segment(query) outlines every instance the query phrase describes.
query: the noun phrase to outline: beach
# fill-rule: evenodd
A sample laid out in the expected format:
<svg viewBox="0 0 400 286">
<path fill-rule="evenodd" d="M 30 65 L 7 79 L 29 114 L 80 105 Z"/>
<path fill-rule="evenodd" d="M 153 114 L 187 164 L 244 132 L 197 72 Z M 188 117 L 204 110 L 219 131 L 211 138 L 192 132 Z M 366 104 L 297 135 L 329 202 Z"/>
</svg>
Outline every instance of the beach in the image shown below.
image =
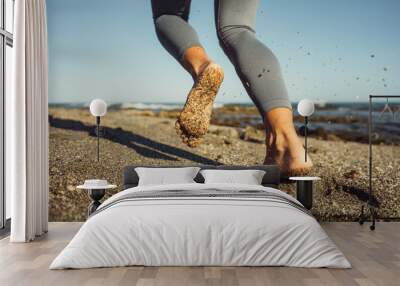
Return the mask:
<svg viewBox="0 0 400 286">
<path fill-rule="evenodd" d="M 185 146 L 175 132 L 174 125 L 178 110 L 168 110 L 156 111 L 149 109 L 125 108 L 111 108 L 101 121 L 100 162 L 96 162 L 96 147 L 95 120 L 87 108 L 49 107 L 50 135 L 50 169 L 49 221 L 84 221 L 90 200 L 84 191 L 75 189 L 87 179 L 106 179 L 111 183 L 118 185 L 118 188 L 108 193 L 106 197 L 122 190 L 122 168 L 127 165 L 169 165 L 224 164 L 245 165 L 262 164 L 265 154 L 264 133 L 257 123 L 238 124 L 233 118 L 255 118 L 254 109 L 228 108 L 215 110 L 209 132 L 205 136 L 203 145 L 193 149 Z M 309 152 L 315 166 L 311 174 L 323 179 L 315 184 L 312 213 L 319 221 L 353 221 L 358 219 L 362 203 L 368 199 L 368 146 L 364 137 L 351 137 L 333 133 L 314 131 L 309 140 Z M 374 147 L 373 178 L 374 202 L 378 207 L 378 216 L 383 219 L 400 218 L 400 144 L 396 140 L 376 140 Z M 295 184 L 282 184 L 280 189 L 295 196 Z M 230 117 L 224 115 L 230 112 L 236 116 Z M 299 118 L 296 126 L 300 125 Z"/>
</svg>

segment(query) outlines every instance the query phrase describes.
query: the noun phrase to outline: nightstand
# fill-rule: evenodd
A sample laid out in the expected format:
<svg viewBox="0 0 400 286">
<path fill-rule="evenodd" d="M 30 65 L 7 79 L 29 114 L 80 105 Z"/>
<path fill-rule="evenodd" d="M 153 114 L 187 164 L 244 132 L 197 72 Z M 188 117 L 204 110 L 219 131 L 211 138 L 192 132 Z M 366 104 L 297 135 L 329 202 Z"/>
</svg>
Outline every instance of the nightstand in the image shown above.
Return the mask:
<svg viewBox="0 0 400 286">
<path fill-rule="evenodd" d="M 87 191 L 88 195 L 91 199 L 92 201 L 88 207 L 88 217 L 94 212 L 97 210 L 97 209 L 101 204 L 100 200 L 105 196 L 106 190 L 110 189 L 114 189 L 118 186 L 110 184 L 105 180 L 85 180 L 85 182 L 83 185 L 77 186 L 77 189 L 83 189 Z"/>
<path fill-rule="evenodd" d="M 296 192 L 297 200 L 302 203 L 305 208 L 309 210 L 312 208 L 313 198 L 313 181 L 317 181 L 322 179 L 318 177 L 290 177 L 289 179 L 293 181 L 296 181 Z"/>
</svg>

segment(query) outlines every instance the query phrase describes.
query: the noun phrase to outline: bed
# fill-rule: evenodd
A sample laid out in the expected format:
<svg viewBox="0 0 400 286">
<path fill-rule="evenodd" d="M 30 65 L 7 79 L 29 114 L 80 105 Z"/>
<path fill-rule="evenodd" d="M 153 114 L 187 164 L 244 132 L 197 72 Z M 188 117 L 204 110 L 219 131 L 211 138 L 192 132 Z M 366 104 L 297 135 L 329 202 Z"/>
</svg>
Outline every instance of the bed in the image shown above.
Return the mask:
<svg viewBox="0 0 400 286">
<path fill-rule="evenodd" d="M 275 166 L 199 166 L 203 169 L 256 169 L 265 171 L 261 185 L 205 183 L 201 175 L 197 175 L 194 183 L 138 186 L 139 177 L 135 170 L 136 166 L 128 166 L 123 169 L 124 190 L 104 201 L 98 209 L 83 225 L 75 236 L 50 265 L 50 269 L 108 267 L 140 265 L 149 266 L 274 266 L 351 268 L 350 264 L 312 215 L 294 198 L 279 190 L 279 169 Z"/>
</svg>

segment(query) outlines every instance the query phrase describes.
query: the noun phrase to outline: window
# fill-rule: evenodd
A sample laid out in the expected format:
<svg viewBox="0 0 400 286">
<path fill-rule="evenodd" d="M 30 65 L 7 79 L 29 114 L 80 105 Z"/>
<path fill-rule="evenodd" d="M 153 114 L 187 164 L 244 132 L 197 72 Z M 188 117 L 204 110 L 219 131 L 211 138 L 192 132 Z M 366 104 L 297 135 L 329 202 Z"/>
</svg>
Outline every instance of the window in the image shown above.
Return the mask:
<svg viewBox="0 0 400 286">
<path fill-rule="evenodd" d="M 5 170 L 4 166 L 5 154 L 5 138 L 4 134 L 5 130 L 5 113 L 6 97 L 11 91 L 11 71 L 13 62 L 12 57 L 13 38 L 14 4 L 14 0 L 0 0 L 0 61 L 1 65 L 0 72 L 0 228 L 4 230 L 6 226 L 9 226 L 10 210 L 10 196 L 5 187 Z"/>
</svg>

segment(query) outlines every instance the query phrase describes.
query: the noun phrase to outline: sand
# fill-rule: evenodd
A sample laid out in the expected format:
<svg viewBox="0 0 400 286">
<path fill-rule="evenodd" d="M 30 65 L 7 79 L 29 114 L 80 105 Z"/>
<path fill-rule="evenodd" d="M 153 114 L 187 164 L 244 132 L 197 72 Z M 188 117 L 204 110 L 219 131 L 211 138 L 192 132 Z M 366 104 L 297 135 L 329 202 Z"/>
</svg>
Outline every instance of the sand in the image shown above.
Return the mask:
<svg viewBox="0 0 400 286">
<path fill-rule="evenodd" d="M 84 191 L 75 188 L 89 178 L 102 178 L 120 186 L 106 196 L 121 190 L 123 166 L 131 164 L 156 165 L 213 164 L 230 164 L 241 165 L 262 164 L 265 154 L 265 147 L 263 143 L 264 132 L 250 128 L 239 128 L 211 125 L 202 145 L 195 149 L 185 146 L 174 130 L 175 119 L 168 114 L 164 118 L 152 111 L 128 110 L 112 110 L 102 119 L 103 137 L 100 141 L 101 148 L 99 164 L 96 160 L 95 120 L 86 109 L 50 108 L 50 210 L 50 221 L 82 221 L 86 219 L 86 210 L 89 199 Z M 318 176 L 323 179 L 315 184 L 313 213 L 316 218 L 322 221 L 357 221 L 362 202 L 367 200 L 368 174 L 368 145 L 363 143 L 346 142 L 334 137 L 333 140 L 309 139 L 309 153 L 315 165 L 312 175 Z M 400 146 L 374 145 L 374 175 L 373 184 L 376 201 L 379 206 L 377 215 L 381 218 L 400 218 Z M 280 188 L 293 196 L 295 193 L 295 184 L 282 184 Z"/>
</svg>

